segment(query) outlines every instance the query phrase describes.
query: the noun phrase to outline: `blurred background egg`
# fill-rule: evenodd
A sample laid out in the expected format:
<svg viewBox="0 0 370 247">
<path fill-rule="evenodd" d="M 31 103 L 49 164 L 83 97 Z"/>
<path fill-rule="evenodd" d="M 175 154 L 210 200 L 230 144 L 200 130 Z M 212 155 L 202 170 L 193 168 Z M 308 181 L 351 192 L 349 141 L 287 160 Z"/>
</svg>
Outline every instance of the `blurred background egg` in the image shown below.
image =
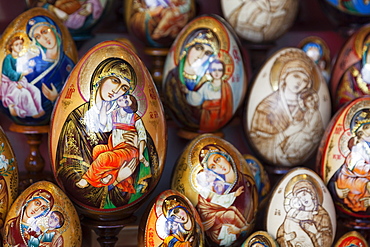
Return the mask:
<svg viewBox="0 0 370 247">
<path fill-rule="evenodd" d="M 172 45 L 165 62 L 163 77 L 163 90 L 165 110 L 180 128 L 179 135 L 190 140 L 199 134 L 217 132 L 229 122 L 243 101 L 246 93 L 248 76 L 247 72 L 248 62 L 244 57 L 239 44 L 237 36 L 233 33 L 232 28 L 220 17 L 216 15 L 204 15 L 196 18 L 186 25 Z"/>
<path fill-rule="evenodd" d="M 246 0 L 242 1 L 236 0 L 221 0 L 222 11 L 225 18 L 235 30 L 239 37 L 247 41 L 257 43 L 264 43 L 274 41 L 284 34 L 294 23 L 299 7 L 299 1 L 289 0 L 268 0 L 260 1 Z"/>
<path fill-rule="evenodd" d="M 49 124 L 54 104 L 67 78 L 78 59 L 76 46 L 68 30 L 53 14 L 42 8 L 33 8 L 22 13 L 9 24 L 2 35 L 0 41 L 0 48 L 5 51 L 0 54 L 0 70 L 2 74 L 2 82 L 0 98 L 2 102 L 0 108 L 14 123 L 22 125 L 47 125 Z"/>
</svg>

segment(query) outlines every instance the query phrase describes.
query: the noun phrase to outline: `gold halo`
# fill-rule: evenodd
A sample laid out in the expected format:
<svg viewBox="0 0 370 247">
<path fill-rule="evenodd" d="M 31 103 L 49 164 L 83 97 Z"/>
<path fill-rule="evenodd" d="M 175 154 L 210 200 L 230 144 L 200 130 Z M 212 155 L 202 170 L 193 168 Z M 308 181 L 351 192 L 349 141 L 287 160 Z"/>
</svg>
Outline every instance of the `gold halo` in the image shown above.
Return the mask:
<svg viewBox="0 0 370 247">
<path fill-rule="evenodd" d="M 173 43 L 176 44 L 174 52 L 174 59 L 175 65 L 178 65 L 180 59 L 179 59 L 183 49 L 185 40 L 187 39 L 189 35 L 196 31 L 200 29 L 208 29 L 213 32 L 219 41 L 220 52 L 222 50 L 228 52 L 229 50 L 230 42 L 227 31 L 224 25 L 220 21 L 213 17 L 209 16 L 201 16 L 188 23 L 182 30 L 178 36 L 177 40 Z"/>
<path fill-rule="evenodd" d="M 296 183 L 303 180 L 307 181 L 311 183 L 315 189 L 317 194 L 319 204 L 321 205 L 323 202 L 323 194 L 320 186 L 316 179 L 314 179 L 311 175 L 305 174 L 299 174 L 290 179 L 285 188 L 284 195 L 285 198 L 289 193 L 291 193 L 293 188 Z"/>
<path fill-rule="evenodd" d="M 311 72 L 312 78 L 311 76 L 312 83 L 311 87 L 317 92 L 323 79 L 321 73 L 316 65 L 308 55 L 302 50 L 298 48 L 282 48 L 272 56 L 277 58 L 276 59 L 273 64 L 271 68 L 270 79 L 270 83 L 273 90 L 276 91 L 279 87 L 279 78 L 282 70 L 284 66 L 287 62 L 294 61 L 302 61 L 307 64 L 312 68 Z"/>
<path fill-rule="evenodd" d="M 363 52 L 364 43 L 366 42 L 366 38 L 367 36 L 369 40 L 370 29 L 370 25 L 366 25 L 364 26 L 358 30 L 357 34 L 355 34 L 354 46 L 354 50 L 359 58 L 362 58 L 364 50 Z"/>
<path fill-rule="evenodd" d="M 315 43 L 321 46 L 323 55 L 322 59 L 323 58 L 325 62 L 325 70 L 328 71 L 330 70 L 330 65 L 331 61 L 330 56 L 330 51 L 328 46 L 326 42 L 321 38 L 317 36 L 310 36 L 305 38 L 298 44 L 298 48 L 302 49 L 306 44 L 311 43 Z"/>
</svg>

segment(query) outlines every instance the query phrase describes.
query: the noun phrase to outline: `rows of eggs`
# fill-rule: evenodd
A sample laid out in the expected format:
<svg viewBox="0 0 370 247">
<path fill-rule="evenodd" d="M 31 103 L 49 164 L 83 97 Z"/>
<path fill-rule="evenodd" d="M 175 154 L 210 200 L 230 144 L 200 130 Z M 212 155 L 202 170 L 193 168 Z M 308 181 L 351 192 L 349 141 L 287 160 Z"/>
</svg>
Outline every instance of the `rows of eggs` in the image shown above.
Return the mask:
<svg viewBox="0 0 370 247">
<path fill-rule="evenodd" d="M 294 48 L 284 48 L 270 57 L 255 78 L 247 97 L 243 125 L 247 138 L 256 154 L 267 164 L 288 169 L 302 164 L 312 156 L 327 126 L 330 126 L 320 147 L 321 160 L 318 168 L 330 191 L 341 205 L 342 211 L 356 217 L 366 217 L 366 194 L 358 205 L 353 205 L 351 190 L 353 186 L 345 184 L 341 165 L 352 173 L 355 167 L 348 158 L 354 146 L 364 146 L 357 132 L 366 133 L 367 98 L 359 99 L 346 108 L 342 108 L 329 125 L 331 110 L 330 95 L 322 73 L 302 50 Z M 25 21 L 14 21 L 2 36 L 2 47 L 10 47 L 9 54 L 15 50 L 10 43 L 21 39 L 20 45 L 31 48 L 27 50 L 19 48 L 19 64 L 23 61 L 23 80 L 18 83 L 23 86 L 23 100 L 16 101 L 8 93 L 1 99 L 6 112 L 17 123 L 31 125 L 47 123 L 52 114 L 54 102 L 57 107 L 53 117 L 59 121 L 60 116 L 68 117 L 62 127 L 52 121 L 54 127 L 51 139 L 53 167 L 58 183 L 85 213 L 91 214 L 98 209 L 99 213 L 111 217 L 121 210 L 132 214 L 134 202 L 141 201 L 150 191 L 139 194 L 138 198 L 111 194 L 111 205 L 101 205 L 108 197 L 100 198 L 95 205 L 87 193 L 78 194 L 74 189 L 97 191 L 98 185 L 92 186 L 93 181 L 82 182 L 85 165 L 72 163 L 78 171 L 72 171 L 72 177 L 67 176 L 69 171 L 59 169 L 62 154 L 57 154 L 58 146 L 71 141 L 60 138 L 76 127 L 69 125 L 77 107 L 89 102 L 98 85 L 92 78 L 86 77 L 86 73 L 108 73 L 117 68 L 115 62 L 125 66 L 138 61 L 105 61 L 104 65 L 94 61 L 94 56 L 100 56 L 98 50 L 106 51 L 102 47 L 112 48 L 121 44 L 100 44 L 77 63 L 76 51 L 70 37 L 58 20 L 51 15 L 38 9 L 26 12 L 18 18 Z M 163 85 L 168 109 L 176 122 L 187 131 L 201 133 L 212 132 L 222 129 L 231 119 L 242 104 L 247 88 L 248 75 L 245 68 L 249 66 L 248 59 L 244 57 L 233 29 L 218 16 L 202 16 L 189 23 L 180 33 L 170 49 L 164 70 L 165 78 Z M 122 72 L 130 80 L 144 70 L 143 82 L 137 78 L 137 84 L 131 84 L 129 90 L 139 102 L 139 115 L 143 120 L 148 135 L 146 141 L 148 146 L 155 156 L 146 161 L 151 165 L 152 185 L 156 184 L 160 176 L 166 149 L 158 139 L 165 140 L 163 112 L 157 93 L 143 65 L 139 63 L 129 72 Z M 243 165 L 234 164 L 234 182 L 248 185 L 241 194 L 249 194 L 252 199 L 248 205 L 236 206 L 233 213 L 240 216 L 244 226 L 232 236 L 215 238 L 212 232 L 205 233 L 212 242 L 234 244 L 241 232 L 250 231 L 254 223 L 257 207 L 255 180 L 251 179 L 251 171 Z M 305 171 L 292 180 L 298 182 L 305 176 L 311 177 L 300 186 L 316 193 L 316 203 L 326 210 L 329 223 L 327 227 L 332 232 L 336 232 L 332 206 L 322 183 L 309 171 Z M 341 78 L 332 79 L 331 89 L 342 97 L 335 97 L 340 103 L 366 93 L 364 87 L 354 88 L 352 92 L 344 91 L 352 74 L 353 80 L 358 78 L 353 61 L 346 60 L 346 70 L 333 73 Z M 350 57 L 360 64 L 367 53 L 359 47 L 366 42 L 367 29 L 365 28 L 350 38 L 345 47 L 356 47 Z M 37 39 L 38 32 L 42 33 L 42 25 L 46 26 L 49 33 L 53 33 L 60 50 L 53 54 L 53 50 L 45 47 Z M 201 88 L 213 90 L 216 103 L 222 106 L 216 113 L 202 107 L 214 107 L 210 101 L 207 105 L 194 102 L 198 99 Z M 197 71 L 190 71 L 194 67 L 189 64 L 193 47 L 199 48 L 203 44 L 204 53 L 208 51 L 209 59 L 194 62 L 201 65 Z M 283 179 L 280 185 L 289 188 L 274 190 L 281 197 L 278 202 L 292 201 L 295 192 L 292 184 L 286 185 Z M 294 205 L 280 205 L 285 208 L 272 210 L 293 214 Z M 67 80 L 61 99 L 56 99 L 55 90 L 60 91 L 69 73 L 71 77 Z M 44 73 L 48 71 L 66 71 L 59 82 L 53 80 L 61 76 Z M 226 149 L 221 142 L 216 152 L 223 154 L 236 151 Z M 14 90 L 10 82 L 15 81 L 9 76 L 5 79 L 9 86 L 3 90 Z M 283 227 L 272 231 L 277 235 L 289 231 Z M 185 193 L 186 186 L 175 183 L 174 187 Z M 200 172 L 202 162 L 198 161 L 197 173 L 192 172 L 193 179 Z M 320 243 L 332 243 L 333 239 L 322 237 Z M 160 130 L 159 137 L 154 138 L 152 129 Z M 214 230 L 218 234 L 222 231 L 232 231 L 226 227 Z M 333 142 L 341 145 L 336 149 L 328 148 Z M 200 191 L 200 186 L 191 182 L 193 190 Z M 238 190 L 234 183 L 229 190 L 220 194 L 229 194 L 231 189 Z M 277 124 L 279 130 L 274 133 L 270 126 Z M 78 81 L 91 81 L 91 88 Z M 88 132 L 86 124 L 76 128 Z M 312 217 L 300 212 L 295 212 L 300 217 Z M 135 194 L 129 188 L 125 188 L 125 194 Z M 125 48 L 124 58 L 132 53 Z M 111 185 L 111 180 L 106 174 L 106 184 Z M 193 204 L 198 205 L 200 200 L 195 197 Z M 29 103 L 32 107 L 22 105 L 27 99 Z M 271 88 L 262 93 L 258 88 Z M 92 157 L 83 157 L 84 161 L 90 161 Z M 120 192 L 121 186 L 115 186 L 115 190 Z M 9 70 L 3 63 L 2 71 Z M 77 149 L 82 147 L 82 142 L 77 144 Z M 208 28 L 209 22 L 215 30 Z M 3 54 L 2 61 L 8 59 Z M 172 106 L 182 106 L 172 110 Z M 26 210 L 18 205 L 18 210 Z M 184 111 L 186 118 L 181 120 Z M 44 197 L 40 191 L 38 197 Z M 335 105 L 336 110 L 342 105 Z M 80 94 L 76 97 L 76 89 Z M 29 201 L 21 198 L 23 202 Z"/>
</svg>

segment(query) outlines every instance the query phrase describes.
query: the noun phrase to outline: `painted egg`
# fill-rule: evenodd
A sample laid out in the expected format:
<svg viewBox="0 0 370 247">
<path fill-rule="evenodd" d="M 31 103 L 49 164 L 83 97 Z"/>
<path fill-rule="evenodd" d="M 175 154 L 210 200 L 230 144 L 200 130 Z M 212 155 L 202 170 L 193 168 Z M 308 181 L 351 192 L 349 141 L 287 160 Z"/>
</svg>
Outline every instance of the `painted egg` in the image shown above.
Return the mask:
<svg viewBox="0 0 370 247">
<path fill-rule="evenodd" d="M 349 37 L 341 49 L 334 64 L 330 84 L 330 91 L 332 95 L 334 111 L 337 111 L 342 106 L 353 99 L 361 96 L 370 94 L 370 53 L 368 55 L 370 43 L 370 24 L 368 24 L 363 26 Z"/>
<path fill-rule="evenodd" d="M 292 167 L 301 165 L 312 156 L 318 146 L 326 126 L 330 119 L 331 111 L 330 96 L 327 85 L 319 69 L 303 50 L 296 48 L 283 48 L 273 54 L 261 68 L 256 77 L 249 92 L 243 114 L 243 128 L 248 141 L 256 156 L 274 172 L 279 173 Z"/>
<path fill-rule="evenodd" d="M 330 80 L 331 66 L 330 50 L 328 45 L 325 41 L 325 40 L 317 36 L 310 36 L 305 38 L 298 44 L 298 48 L 302 49 L 315 63 L 319 68 L 326 82 L 329 83 Z"/>
<path fill-rule="evenodd" d="M 4 247 L 17 246 L 64 246 L 79 247 L 82 243 L 82 232 L 79 217 L 75 208 L 70 200 L 60 188 L 54 184 L 48 181 L 40 181 L 31 185 L 19 195 L 11 207 L 7 216 L 3 230 L 3 239 Z"/>
<path fill-rule="evenodd" d="M 269 0 L 261 2 L 250 0 L 243 1 L 235 0 L 221 0 L 221 5 L 223 14 L 239 36 L 247 41 L 255 42 L 257 43 L 274 41 L 284 34 L 294 23 L 299 7 L 299 2 L 292 0 Z"/>
<path fill-rule="evenodd" d="M 319 172 L 330 192 L 337 208 L 338 214 L 343 219 L 345 225 L 351 227 L 370 220 L 369 206 L 370 200 L 370 193 L 368 187 L 370 187 L 369 168 L 369 164 L 370 150 L 368 142 L 369 135 L 366 130 L 370 127 L 370 96 L 363 96 L 353 100 L 345 106 L 340 109 L 333 118 L 326 130 L 317 155 L 317 164 Z"/>
<path fill-rule="evenodd" d="M 64 84 L 66 79 L 77 61 L 77 50 L 74 41 L 65 26 L 53 15 L 46 10 L 41 8 L 35 8 L 24 12 L 12 21 L 1 36 L 0 43 L 0 48 L 3 52 L 0 53 L 0 70 L 2 74 L 0 92 L 1 102 L 0 106 L 1 110 L 9 116 L 15 123 L 23 125 L 45 125 L 49 124 L 54 104 Z"/>
<path fill-rule="evenodd" d="M 173 175 L 171 181 L 171 188 L 178 191 L 186 196 L 196 208 L 202 220 L 205 231 L 206 238 L 210 244 L 216 244 L 222 246 L 239 246 L 244 241 L 254 226 L 258 205 L 258 195 L 253 175 L 243 157 L 233 145 L 220 137 L 210 134 L 202 134 L 191 141 L 185 148 L 183 152 L 178 159 L 173 171 Z"/>
<path fill-rule="evenodd" d="M 51 132 L 49 136 L 53 173 L 58 183 L 76 205 L 77 210 L 93 218 L 106 219 L 118 219 L 131 216 L 134 211 L 141 205 L 157 184 L 162 173 L 167 145 L 167 131 L 163 107 L 151 76 L 144 64 L 130 47 L 119 41 L 104 41 L 91 48 L 80 60 L 72 72 L 56 104 L 51 123 Z"/>
<path fill-rule="evenodd" d="M 270 191 L 270 180 L 267 172 L 261 162 L 252 155 L 248 154 L 244 154 L 243 156 L 247 163 L 247 164 L 252 172 L 255 182 L 259 198 L 259 204 L 261 205 L 265 200 Z"/>
<path fill-rule="evenodd" d="M 160 193 L 147 208 L 146 215 L 143 215 L 140 224 L 138 237 L 139 241 L 138 246 L 148 247 L 155 246 L 205 246 L 204 229 L 199 215 L 195 208 L 189 200 L 189 199 L 179 192 L 170 189 Z"/>
<path fill-rule="evenodd" d="M 142 41 L 149 47 L 169 47 L 173 42 L 182 29 L 195 15 L 195 1 L 191 0 L 179 1 L 175 0 L 161 1 L 137 0 L 129 0 L 124 2 L 125 10 L 125 19 L 128 29 L 131 33 Z"/>
<path fill-rule="evenodd" d="M 334 247 L 368 247 L 367 241 L 364 237 L 363 235 L 356 231 L 351 231 L 349 232 L 348 232 L 342 236 L 338 240 L 335 244 Z"/>
<path fill-rule="evenodd" d="M 338 27 L 339 31 L 343 32 L 346 36 L 352 32 L 362 25 L 368 23 L 370 20 L 370 5 L 366 1 L 348 0 L 344 1 L 334 0 L 321 0 L 317 2 L 319 2 L 320 6 L 325 14 L 334 25 Z"/>
<path fill-rule="evenodd" d="M 69 1 L 61 0 L 52 1 L 36 0 L 25 0 L 28 8 L 41 7 L 49 11 L 59 19 L 67 27 L 71 34 L 74 40 L 78 41 L 87 39 L 92 38 L 92 31 L 97 24 L 101 21 L 103 17 L 107 15 L 111 7 L 113 0 L 73 0 Z"/>
<path fill-rule="evenodd" d="M 242 245 L 241 247 L 279 247 L 279 246 L 275 240 L 268 232 L 264 231 L 258 231 L 253 233 L 252 233 Z"/>
<path fill-rule="evenodd" d="M 190 139 L 195 137 L 190 133 L 208 133 L 217 131 L 227 124 L 243 101 L 247 87 L 247 74 L 244 66 L 245 62 L 241 52 L 237 36 L 233 34 L 232 29 L 221 17 L 214 15 L 204 15 L 197 18 L 186 25 L 172 45 L 166 59 L 163 76 L 163 91 L 166 110 L 183 132 L 180 136 Z"/>
<path fill-rule="evenodd" d="M 5 218 L 11 206 L 18 195 L 19 178 L 19 174 L 17 161 L 12 147 L 8 138 L 1 126 L 0 127 L 0 202 L 0 229 L 2 229 L 4 225 Z"/>
<path fill-rule="evenodd" d="M 336 229 L 336 213 L 333 201 L 329 192 L 321 178 L 313 171 L 307 168 L 301 167 L 292 169 L 282 177 L 272 193 L 266 214 L 266 227 L 267 231 L 278 243 L 281 247 L 298 246 L 331 247 L 335 237 Z"/>
</svg>

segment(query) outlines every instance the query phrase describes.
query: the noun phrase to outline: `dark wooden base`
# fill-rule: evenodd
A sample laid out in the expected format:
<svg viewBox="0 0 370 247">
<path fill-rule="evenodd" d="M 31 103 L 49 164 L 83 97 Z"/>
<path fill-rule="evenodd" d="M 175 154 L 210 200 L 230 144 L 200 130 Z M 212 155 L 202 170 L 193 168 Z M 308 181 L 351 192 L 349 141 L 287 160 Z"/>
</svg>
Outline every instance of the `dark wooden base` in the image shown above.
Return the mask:
<svg viewBox="0 0 370 247">
<path fill-rule="evenodd" d="M 177 133 L 178 136 L 185 139 L 190 140 L 194 139 L 195 138 L 202 134 L 204 134 L 206 133 L 194 132 L 187 130 L 183 129 L 179 129 Z M 218 131 L 216 132 L 209 132 L 209 134 L 212 134 L 218 136 L 222 138 L 224 137 L 224 133 L 222 131 Z"/>
<path fill-rule="evenodd" d="M 136 216 L 132 216 L 127 218 L 119 220 L 111 221 L 99 221 L 84 217 L 81 221 L 81 224 L 93 230 L 98 236 L 97 240 L 99 243 L 101 247 L 114 247 L 116 244 L 118 240 L 117 236 L 122 229 L 126 226 L 133 223 L 136 219 Z"/>
</svg>

